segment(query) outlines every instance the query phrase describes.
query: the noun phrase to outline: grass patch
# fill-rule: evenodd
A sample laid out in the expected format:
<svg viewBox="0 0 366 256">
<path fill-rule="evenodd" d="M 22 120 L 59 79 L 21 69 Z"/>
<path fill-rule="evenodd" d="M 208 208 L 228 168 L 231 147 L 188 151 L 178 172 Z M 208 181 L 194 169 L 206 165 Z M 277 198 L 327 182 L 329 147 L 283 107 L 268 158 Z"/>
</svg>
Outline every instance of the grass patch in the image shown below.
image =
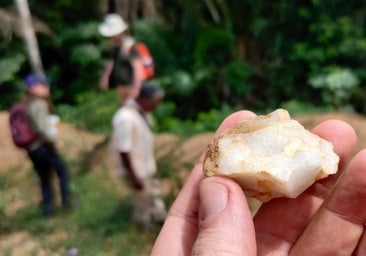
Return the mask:
<svg viewBox="0 0 366 256">
<path fill-rule="evenodd" d="M 37 245 L 32 251 L 28 251 L 23 255 L 40 255 L 42 251 L 49 255 L 66 255 L 71 248 L 77 248 L 80 255 L 148 255 L 160 228 L 158 224 L 153 232 L 146 233 L 138 228 L 134 223 L 130 221 L 131 203 L 128 191 L 121 180 L 113 180 L 106 169 L 94 169 L 87 173 L 79 173 L 75 165 L 79 164 L 74 161 L 71 167 L 72 189 L 77 205 L 75 209 L 67 212 L 59 209 L 54 217 L 47 219 L 42 218 L 38 205 L 39 197 L 38 184 L 33 171 L 28 168 L 23 175 L 12 176 L 10 171 L 0 174 L 0 186 L 2 193 L 0 194 L 1 212 L 0 232 L 3 240 L 0 244 L 0 250 L 10 255 L 17 248 L 5 239 L 15 234 L 25 233 L 26 237 L 15 246 L 21 248 L 31 241 Z M 14 193 L 29 203 L 12 214 L 7 214 L 5 209 L 19 200 Z"/>
</svg>

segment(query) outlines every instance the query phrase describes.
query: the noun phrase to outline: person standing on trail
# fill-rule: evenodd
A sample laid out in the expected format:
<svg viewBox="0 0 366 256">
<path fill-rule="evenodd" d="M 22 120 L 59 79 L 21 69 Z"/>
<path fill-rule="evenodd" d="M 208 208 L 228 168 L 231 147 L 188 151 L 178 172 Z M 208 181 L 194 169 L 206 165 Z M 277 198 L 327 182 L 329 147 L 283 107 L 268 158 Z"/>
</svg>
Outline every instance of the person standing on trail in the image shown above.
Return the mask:
<svg viewBox="0 0 366 256">
<path fill-rule="evenodd" d="M 160 193 L 160 183 L 157 177 L 157 168 L 154 153 L 154 135 L 152 129 L 151 114 L 163 100 L 164 94 L 163 90 L 157 84 L 150 81 L 145 81 L 142 86 L 137 99 L 130 98 L 124 102 L 114 115 L 112 121 L 113 128 L 112 141 L 112 149 L 117 157 L 118 166 L 127 184 L 131 188 L 133 203 L 133 211 L 132 218 L 136 222 L 145 230 L 149 230 L 153 228 L 154 222 L 159 222 L 164 220 L 166 216 L 166 209 Z M 123 101 L 123 85 L 117 87 L 117 94 Z"/>
<path fill-rule="evenodd" d="M 128 25 L 120 15 L 113 13 L 106 15 L 104 20 L 98 28 L 100 34 L 105 37 L 109 38 L 112 46 L 110 59 L 107 62 L 100 81 L 100 87 L 104 90 L 114 88 L 118 85 L 120 88 L 120 96 L 124 101 L 129 97 L 136 98 L 139 92 L 143 79 L 144 81 L 142 66 L 143 65 L 141 57 L 135 46 L 137 41 L 131 36 L 127 35 Z"/>
<path fill-rule="evenodd" d="M 56 171 L 59 181 L 62 203 L 63 208 L 69 208 L 71 205 L 69 187 L 69 172 L 61 157 L 57 151 L 56 141 L 57 132 L 56 134 L 54 124 L 50 119 L 54 118 L 50 113 L 50 106 L 49 102 L 50 90 L 48 79 L 44 75 L 38 74 L 30 74 L 25 78 L 26 90 L 26 97 L 24 101 L 26 108 L 26 115 L 31 129 L 36 135 L 35 139 L 28 145 L 24 147 L 26 150 L 40 181 L 42 196 L 42 210 L 43 216 L 48 217 L 53 216 L 55 208 L 52 185 L 52 168 Z"/>
</svg>

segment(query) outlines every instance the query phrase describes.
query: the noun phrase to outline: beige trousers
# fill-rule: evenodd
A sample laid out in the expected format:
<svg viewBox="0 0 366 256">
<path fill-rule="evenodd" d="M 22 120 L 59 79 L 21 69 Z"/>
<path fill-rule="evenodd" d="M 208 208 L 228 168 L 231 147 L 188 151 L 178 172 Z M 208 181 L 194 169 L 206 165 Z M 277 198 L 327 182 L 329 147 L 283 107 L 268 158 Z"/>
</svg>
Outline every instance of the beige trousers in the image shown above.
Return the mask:
<svg viewBox="0 0 366 256">
<path fill-rule="evenodd" d="M 165 204 L 161 196 L 160 181 L 155 177 L 144 178 L 142 182 L 144 187 L 143 190 L 132 190 L 133 208 L 132 218 L 136 222 L 142 224 L 151 224 L 157 222 L 164 221 L 167 215 L 166 210 Z"/>
</svg>

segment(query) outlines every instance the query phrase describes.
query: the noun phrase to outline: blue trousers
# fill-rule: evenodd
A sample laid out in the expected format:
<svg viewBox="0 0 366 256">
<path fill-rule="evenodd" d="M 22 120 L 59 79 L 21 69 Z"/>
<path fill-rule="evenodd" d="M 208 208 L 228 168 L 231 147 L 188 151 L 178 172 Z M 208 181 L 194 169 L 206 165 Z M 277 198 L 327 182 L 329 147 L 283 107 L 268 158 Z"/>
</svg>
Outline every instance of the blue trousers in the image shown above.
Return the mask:
<svg viewBox="0 0 366 256">
<path fill-rule="evenodd" d="M 46 216 L 52 215 L 54 207 L 53 191 L 52 184 L 52 178 L 53 170 L 55 170 L 58 177 L 62 201 L 63 207 L 68 207 L 70 202 L 69 183 L 69 175 L 68 170 L 61 157 L 56 151 L 53 144 L 46 143 L 34 150 L 27 152 L 33 164 L 34 168 L 37 173 L 40 180 L 42 196 L 43 198 L 42 204 L 43 208 L 43 214 Z"/>
</svg>

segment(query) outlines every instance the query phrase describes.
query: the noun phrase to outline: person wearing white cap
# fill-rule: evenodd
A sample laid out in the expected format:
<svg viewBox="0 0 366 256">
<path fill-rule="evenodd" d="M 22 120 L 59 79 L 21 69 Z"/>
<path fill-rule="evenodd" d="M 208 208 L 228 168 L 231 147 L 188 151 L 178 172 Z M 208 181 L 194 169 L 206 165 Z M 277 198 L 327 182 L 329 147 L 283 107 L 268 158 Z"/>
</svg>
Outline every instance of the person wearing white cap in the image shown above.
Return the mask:
<svg viewBox="0 0 366 256">
<path fill-rule="evenodd" d="M 98 29 L 100 34 L 105 37 L 110 38 L 112 47 L 112 55 L 110 60 L 108 60 L 100 81 L 100 87 L 105 90 L 117 87 L 116 81 L 119 81 L 119 86 L 123 85 L 125 92 L 125 97 L 126 99 L 130 97 L 136 98 L 139 92 L 142 83 L 141 70 L 142 62 L 139 54 L 134 46 L 136 41 L 132 36 L 127 35 L 128 25 L 120 15 L 114 13 L 106 15 L 103 22 L 99 25 Z"/>
<path fill-rule="evenodd" d="M 106 37 L 113 37 L 118 35 L 124 32 L 128 29 L 128 25 L 119 14 L 107 14 L 105 18 L 103 23 L 99 25 L 99 30 L 100 34 Z"/>
</svg>

